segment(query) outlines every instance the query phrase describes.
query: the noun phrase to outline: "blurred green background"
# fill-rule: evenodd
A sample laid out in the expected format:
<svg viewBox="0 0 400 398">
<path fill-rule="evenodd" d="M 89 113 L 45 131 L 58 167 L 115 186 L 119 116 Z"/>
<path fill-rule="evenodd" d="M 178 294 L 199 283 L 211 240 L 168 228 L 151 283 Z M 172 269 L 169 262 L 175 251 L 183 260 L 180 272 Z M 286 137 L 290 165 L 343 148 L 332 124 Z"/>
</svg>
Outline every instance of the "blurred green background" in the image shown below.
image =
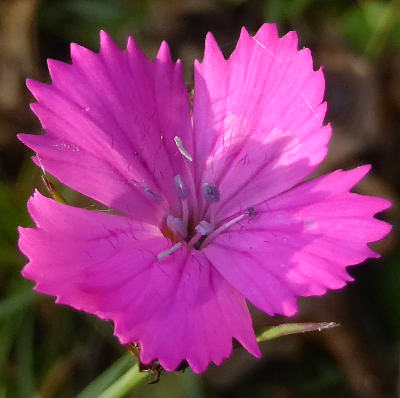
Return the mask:
<svg viewBox="0 0 400 398">
<path fill-rule="evenodd" d="M 301 300 L 298 321 L 337 321 L 342 327 L 320 333 L 286 337 L 263 344 L 264 359 L 256 360 L 240 348 L 220 367 L 211 366 L 203 376 L 197 376 L 190 372 L 164 375 L 157 385 L 144 384 L 127 396 L 159 398 L 252 397 L 288 398 L 333 397 L 353 398 L 394 397 L 399 395 L 400 315 L 400 249 L 398 243 L 398 198 L 400 186 L 400 40 L 400 1 L 340 0 L 148 0 L 0 0 L 0 397 L 74 397 L 112 365 L 105 381 L 115 379 L 134 364 L 134 359 L 124 355 L 126 351 L 112 335 L 112 326 L 91 317 L 54 304 L 54 300 L 32 292 L 32 283 L 22 279 L 20 271 L 26 261 L 17 249 L 16 225 L 31 226 L 25 205 L 35 186 L 45 193 L 40 172 L 30 160 L 31 153 L 14 138 L 18 132 L 39 133 L 40 127 L 27 105 L 33 100 L 23 84 L 27 76 L 47 82 L 46 58 L 69 61 L 69 42 L 74 41 L 97 50 L 99 29 L 106 29 L 122 47 L 128 35 L 133 35 L 147 55 L 154 56 L 161 41 L 168 40 L 175 58 L 183 59 L 185 70 L 185 83 L 192 84 L 192 60 L 202 57 L 204 36 L 212 30 L 226 55 L 234 48 L 241 26 L 254 33 L 263 22 L 278 22 L 281 35 L 292 29 L 299 32 L 301 45 L 311 48 L 315 57 L 315 66 L 324 65 L 327 82 L 326 97 L 329 103 L 327 119 L 333 124 L 334 132 L 329 157 L 318 173 L 370 163 L 374 165 L 373 172 L 357 187 L 360 193 L 387 197 L 396 204 L 381 217 L 395 225 L 391 236 L 374 246 L 385 258 L 349 270 L 357 280 L 342 291 L 332 292 L 324 297 Z M 71 203 L 85 207 L 89 202 L 58 184 L 57 186 Z M 254 311 L 255 325 L 277 324 L 285 320 L 268 318 Z M 99 395 L 86 389 L 86 397 Z"/>
</svg>

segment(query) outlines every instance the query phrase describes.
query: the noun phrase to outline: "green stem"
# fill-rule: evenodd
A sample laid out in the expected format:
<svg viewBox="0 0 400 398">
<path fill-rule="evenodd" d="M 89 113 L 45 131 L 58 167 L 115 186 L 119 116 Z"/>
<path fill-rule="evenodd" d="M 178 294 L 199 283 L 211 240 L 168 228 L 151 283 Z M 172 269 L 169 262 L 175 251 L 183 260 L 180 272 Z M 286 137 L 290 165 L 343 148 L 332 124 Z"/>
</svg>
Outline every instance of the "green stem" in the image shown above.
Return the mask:
<svg viewBox="0 0 400 398">
<path fill-rule="evenodd" d="M 138 385 L 145 379 L 147 375 L 143 372 L 139 372 L 139 368 L 137 364 L 136 364 L 124 374 L 114 383 L 101 394 L 97 398 L 119 398 L 124 396 L 131 391 L 131 389 Z"/>
</svg>

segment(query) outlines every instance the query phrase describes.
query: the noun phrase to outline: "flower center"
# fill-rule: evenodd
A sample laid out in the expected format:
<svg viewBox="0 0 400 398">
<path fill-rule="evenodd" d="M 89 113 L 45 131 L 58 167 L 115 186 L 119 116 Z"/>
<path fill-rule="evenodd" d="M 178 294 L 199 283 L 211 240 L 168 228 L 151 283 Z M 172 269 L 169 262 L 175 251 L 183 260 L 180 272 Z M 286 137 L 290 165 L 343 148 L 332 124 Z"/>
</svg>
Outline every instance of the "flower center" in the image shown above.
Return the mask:
<svg viewBox="0 0 400 398">
<path fill-rule="evenodd" d="M 201 194 L 208 204 L 209 208 L 205 216 L 206 219 L 201 219 L 198 215 L 198 200 L 195 189 L 194 181 L 189 164 L 193 159 L 191 155 L 186 149 L 182 140 L 180 137 L 175 137 L 174 140 L 186 166 L 189 178 L 190 187 L 181 175 L 177 174 L 174 178 L 174 183 L 177 195 L 181 203 L 181 213 L 178 217 L 172 213 L 167 216 L 165 225 L 161 229 L 162 234 L 171 241 L 174 245 L 170 248 L 158 254 L 158 259 L 162 259 L 172 254 L 185 245 L 191 249 L 201 250 L 207 246 L 221 233 L 246 217 L 254 218 L 256 214 L 254 207 L 249 207 L 247 211 L 233 218 L 219 222 L 216 219 L 217 204 L 220 200 L 221 195 L 217 186 L 213 183 L 204 183 L 202 187 Z M 154 200 L 159 200 L 160 195 L 145 189 L 146 193 L 152 196 Z M 189 198 L 191 198 L 191 205 L 189 208 Z"/>
</svg>

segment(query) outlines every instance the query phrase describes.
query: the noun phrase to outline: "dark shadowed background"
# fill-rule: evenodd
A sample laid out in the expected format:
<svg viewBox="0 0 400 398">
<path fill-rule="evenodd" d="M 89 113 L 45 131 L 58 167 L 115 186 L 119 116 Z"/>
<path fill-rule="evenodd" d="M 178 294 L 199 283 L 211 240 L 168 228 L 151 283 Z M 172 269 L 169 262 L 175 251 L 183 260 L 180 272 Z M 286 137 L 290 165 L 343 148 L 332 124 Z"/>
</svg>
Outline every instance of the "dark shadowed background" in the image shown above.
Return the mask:
<svg viewBox="0 0 400 398">
<path fill-rule="evenodd" d="M 253 34 L 264 21 L 277 22 L 281 36 L 289 30 L 298 30 L 301 45 L 312 48 L 316 68 L 323 64 L 327 81 L 326 97 L 329 103 L 327 119 L 335 127 L 329 156 L 319 173 L 371 163 L 374 171 L 357 187 L 360 193 L 385 197 L 393 201 L 394 207 L 381 216 L 395 225 L 392 235 L 374 246 L 385 257 L 350 269 L 356 281 L 342 291 L 331 292 L 324 297 L 301 300 L 298 321 L 337 321 L 342 327 L 319 333 L 285 337 L 262 345 L 263 359 L 258 361 L 242 349 L 236 349 L 234 355 L 220 367 L 211 366 L 203 376 L 197 376 L 190 372 L 164 375 L 157 385 L 142 384 L 131 396 L 156 398 L 160 397 L 229 398 L 243 397 L 294 398 L 328 397 L 353 398 L 395 397 L 399 394 L 400 316 L 400 251 L 398 237 L 400 167 L 400 1 L 340 0 L 148 0 L 0 0 L 0 398 L 5 397 L 74 397 L 127 351 L 113 337 L 111 326 L 92 317 L 54 304 L 54 300 L 32 292 L 33 284 L 22 279 L 20 271 L 26 260 L 17 250 L 17 225 L 32 226 L 24 205 L 36 186 L 45 194 L 40 171 L 30 160 L 31 152 L 15 139 L 18 132 L 40 133 L 40 126 L 27 105 L 34 100 L 25 87 L 26 76 L 48 82 L 46 58 L 55 58 L 69 62 L 69 43 L 73 41 L 98 50 L 98 30 L 104 29 L 112 35 L 120 46 L 124 46 L 128 35 L 133 35 L 144 52 L 153 58 L 161 41 L 165 40 L 170 44 L 174 57 L 184 60 L 185 82 L 191 86 L 193 59 L 202 57 L 205 33 L 213 31 L 226 56 L 234 49 L 242 24 Z M 91 202 L 56 183 L 71 204 L 86 207 Z M 254 313 L 256 327 L 286 321 Z M 111 369 L 121 374 L 134 363 L 134 359 L 125 358 Z"/>
</svg>

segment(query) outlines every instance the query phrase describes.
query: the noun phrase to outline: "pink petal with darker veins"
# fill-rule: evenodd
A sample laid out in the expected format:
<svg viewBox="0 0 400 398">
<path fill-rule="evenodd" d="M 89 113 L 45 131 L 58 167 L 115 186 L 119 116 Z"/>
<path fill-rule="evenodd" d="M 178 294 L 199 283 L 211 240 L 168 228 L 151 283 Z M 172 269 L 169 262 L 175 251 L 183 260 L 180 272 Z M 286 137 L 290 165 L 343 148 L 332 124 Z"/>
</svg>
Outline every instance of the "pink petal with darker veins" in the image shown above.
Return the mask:
<svg viewBox="0 0 400 398">
<path fill-rule="evenodd" d="M 147 363 L 157 359 L 166 370 L 173 370 L 185 359 L 195 372 L 203 372 L 211 361 L 218 365 L 232 352 L 232 338 L 236 339 L 253 355 L 260 356 L 245 298 L 268 314 L 293 315 L 297 310 L 296 296 L 322 295 L 329 289 L 338 289 L 351 280 L 345 268 L 379 256 L 368 247 L 368 243 L 381 239 L 391 230 L 389 225 L 373 217 L 391 205 L 387 200 L 350 193 L 350 189 L 369 171 L 368 165 L 346 172 L 339 170 L 325 176 L 297 185 L 317 167 L 326 155 L 331 132 L 330 125 L 322 126 L 327 104 L 323 102 L 324 78 L 321 70 L 314 71 L 309 49 L 298 50 L 297 35 L 293 31 L 279 39 L 275 25 L 265 24 L 253 38 L 243 28 L 237 47 L 229 59 L 225 60 L 211 33 L 207 36 L 204 60 L 195 64 L 195 91 L 192 120 L 180 62 L 173 64 L 167 45 L 163 42 L 155 61 L 149 61 L 129 38 L 126 51 L 120 51 L 103 31 L 98 55 L 78 45 L 71 45 L 72 65 L 49 60 L 52 85 L 28 81 L 28 86 L 38 101 L 31 107 L 41 121 L 46 135 L 19 135 L 20 139 L 37 153 L 36 163 L 64 183 L 124 214 L 119 216 L 61 205 L 36 193 L 27 206 L 37 228 L 20 228 L 20 248 L 30 261 L 23 270 L 23 276 L 36 282 L 35 290 L 58 297 L 56 301 L 114 322 L 116 335 L 122 344 L 140 343 L 142 361 Z"/>
<path fill-rule="evenodd" d="M 212 182 L 218 185 L 221 193 L 220 217 L 226 217 L 242 209 L 269 198 L 292 187 L 313 171 L 325 157 L 331 133 L 330 126 L 322 126 L 327 104 L 323 102 L 324 78 L 321 70 L 314 71 L 312 58 L 309 49 L 297 50 L 297 33 L 291 32 L 280 39 L 275 25 L 264 24 L 253 38 L 243 29 L 236 48 L 228 60 L 224 59 L 212 35 L 208 33 L 203 63 L 195 63 L 194 129 L 196 134 L 195 153 L 197 183 Z"/>
<path fill-rule="evenodd" d="M 57 297 L 57 303 L 69 305 L 115 323 L 115 333 L 123 345 L 136 341 L 141 344 L 141 361 L 147 363 L 157 358 L 165 369 L 174 370 L 185 358 L 194 371 L 201 372 L 212 362 L 219 364 L 231 354 L 233 337 L 243 344 L 253 355 L 260 356 L 253 330 L 250 316 L 244 298 L 221 277 L 200 252 L 189 252 L 184 248 L 159 262 L 156 255 L 172 245 L 156 228 L 147 224 L 137 223 L 125 217 L 90 211 L 62 205 L 37 193 L 29 200 L 29 211 L 36 224 L 36 228 L 20 228 L 20 249 L 31 260 L 22 272 L 24 276 L 35 281 L 37 291 Z"/>
<path fill-rule="evenodd" d="M 205 255 L 226 280 L 255 305 L 269 314 L 294 315 L 297 310 L 296 296 L 321 295 L 329 289 L 339 289 L 352 279 L 346 272 L 346 266 L 359 264 L 368 258 L 380 257 L 368 247 L 367 243 L 376 241 L 388 234 L 391 228 L 389 224 L 373 218 L 373 215 L 389 207 L 391 203 L 383 199 L 359 195 L 348 191 L 369 171 L 369 165 L 346 172 L 338 171 L 302 184 L 265 202 L 255 208 L 255 215 L 237 224 L 218 236 L 204 251 Z M 235 260 L 232 265 L 232 254 Z"/>
<path fill-rule="evenodd" d="M 133 215 L 137 218 L 155 223 L 157 219 L 157 209 L 165 205 L 152 201 L 149 195 L 143 195 L 143 184 L 167 201 L 171 208 L 176 210 L 177 202 L 173 179 L 176 174 L 186 174 L 174 141 L 176 134 L 181 137 L 187 148 L 191 151 L 192 139 L 188 95 L 182 79 L 181 63 L 173 64 L 166 42 L 162 44 L 156 60 L 151 62 L 141 53 L 132 39 L 128 40 L 128 48 L 124 51 L 119 50 L 106 33 L 102 32 L 99 55 L 75 44 L 71 45 L 72 65 L 50 60 L 49 64 L 52 80 L 52 86 L 29 80 L 28 85 L 38 102 L 31 106 L 41 122 L 47 135 L 39 136 L 20 135 L 21 140 L 37 152 L 44 168 L 70 187 L 124 213 Z M 83 167 L 92 168 L 91 174 L 99 173 L 91 182 L 85 175 L 78 176 Z M 146 210 L 146 200 L 155 211 Z M 109 183 L 113 191 L 105 189 Z M 132 202 L 138 203 L 137 212 Z M 97 181 L 102 179 L 103 183 L 99 185 Z"/>
</svg>

